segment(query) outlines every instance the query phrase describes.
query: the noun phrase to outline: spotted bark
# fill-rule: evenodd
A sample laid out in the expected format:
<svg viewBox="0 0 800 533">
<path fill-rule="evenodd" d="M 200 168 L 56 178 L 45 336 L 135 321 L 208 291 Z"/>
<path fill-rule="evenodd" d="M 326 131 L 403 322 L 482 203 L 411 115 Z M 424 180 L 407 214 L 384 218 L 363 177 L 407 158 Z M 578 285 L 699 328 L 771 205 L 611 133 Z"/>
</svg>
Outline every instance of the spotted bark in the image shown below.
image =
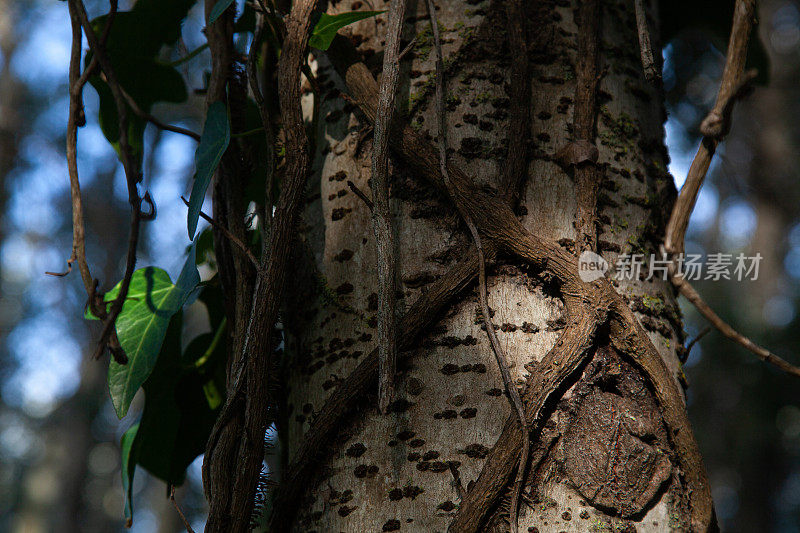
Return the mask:
<svg viewBox="0 0 800 533">
<path fill-rule="evenodd" d="M 395 401 L 385 416 L 376 409 L 377 388 L 341 426 L 338 438 L 319 451 L 322 465 L 309 480 L 295 523 L 296 531 L 446 531 L 461 501 L 460 491 L 469 491 L 511 412 L 478 309 L 477 286 L 469 286 L 398 364 Z M 349 180 L 370 196 L 371 143 L 361 130 L 367 123 L 355 104 L 339 96 L 348 91 L 323 54 L 317 58 L 317 78 L 324 95 L 315 159 L 285 307 L 285 419 L 280 423 L 289 462 L 328 396 L 375 346 L 377 301 L 374 241 L 369 208 L 347 185 Z M 591 362 L 567 386 L 561 401 L 546 410 L 547 423 L 534 441 L 520 519 L 521 531 L 657 531 L 686 529 L 688 496 L 650 385 L 633 365 L 608 345 L 607 332 L 599 333 Z M 621 253 L 655 253 L 676 191 L 665 164 L 662 97 L 642 74 L 633 2 L 610 0 L 601 3 L 596 124 L 597 250 L 612 265 Z M 525 3 L 531 95 L 527 177 L 516 212 L 526 229 L 575 252 L 577 202 L 574 169 L 560 164 L 555 154 L 576 139 L 573 130 L 578 37 L 578 1 L 534 0 Z M 509 48 L 502 1 L 436 1 L 446 63 L 449 159 L 489 191 L 499 188 L 509 139 L 510 66 L 517 51 Z M 470 247 L 469 235 L 450 200 L 395 160 L 390 171 L 390 194 L 399 279 L 398 312 L 403 312 Z M 489 270 L 489 305 L 515 380 L 521 385 L 565 329 L 564 305 L 556 287 L 523 263 L 500 256 Z M 401 63 L 400 118 L 433 140 L 436 130 L 431 26 L 423 2 L 409 3 L 402 47 L 416 36 L 416 42 Z M 683 342 L 681 318 L 672 292 L 663 281 L 638 280 L 614 282 L 639 319 L 677 382 L 683 383 L 678 354 Z M 379 74 L 385 18 L 354 24 L 350 36 L 374 74 Z M 483 530 L 507 531 L 508 497 L 497 504 Z M 329 13 L 358 9 L 361 2 L 336 2 Z"/>
</svg>

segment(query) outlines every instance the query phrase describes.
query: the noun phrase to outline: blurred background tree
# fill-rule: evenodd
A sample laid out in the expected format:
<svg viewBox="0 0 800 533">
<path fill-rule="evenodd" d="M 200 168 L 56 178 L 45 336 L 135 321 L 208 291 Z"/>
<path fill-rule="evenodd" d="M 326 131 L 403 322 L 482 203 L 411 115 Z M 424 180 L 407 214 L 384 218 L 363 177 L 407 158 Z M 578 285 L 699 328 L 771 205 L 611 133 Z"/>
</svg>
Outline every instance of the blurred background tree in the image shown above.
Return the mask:
<svg viewBox="0 0 800 533">
<path fill-rule="evenodd" d="M 116 418 L 105 386 L 106 362 L 90 360 L 97 325 L 80 319 L 86 298 L 78 277 L 52 278 L 43 272 L 62 270 L 72 243 L 68 180 L 64 155 L 70 32 L 66 3 L 53 0 L 0 0 L 0 531 L 111 531 L 124 529 L 118 451 L 120 437 L 141 412 L 140 400 L 121 423 Z M 769 58 L 769 82 L 736 108 L 732 132 L 720 148 L 690 224 L 688 252 L 762 254 L 759 281 L 699 283 L 698 290 L 731 324 L 760 343 L 798 363 L 797 307 L 800 284 L 800 86 L 800 3 L 790 0 L 763 0 L 759 8 L 759 36 Z M 713 331 L 694 347 L 687 363 L 689 410 L 711 479 L 717 513 L 725 531 L 800 532 L 800 393 L 797 384 Z M 664 84 L 668 105 L 667 140 L 672 160 L 670 170 L 680 188 L 699 139 L 698 125 L 712 105 L 724 60 L 715 32 L 727 35 L 730 18 L 712 10 L 705 28 L 682 28 L 664 47 Z M 79 159 L 85 201 L 88 254 L 103 280 L 121 278 L 127 219 L 125 179 L 97 123 L 97 95 L 89 88 L 85 93 L 88 124 L 80 132 Z M 195 144 L 183 136 L 148 128 L 145 138 L 145 184 L 158 206 L 157 222 L 146 224 L 138 264 L 158 264 L 175 273 L 184 259 L 185 208 L 179 196 L 188 194 Z M 184 528 L 165 494 L 165 486 L 139 469 L 133 488 L 137 504 L 133 531 L 177 532 Z M 190 468 L 187 482 L 175 496 L 197 530 L 202 528 L 205 512 L 198 459 Z M 200 131 L 203 96 L 192 94 L 186 104 L 153 109 L 165 121 Z M 177 48 L 164 51 L 164 61 L 176 60 L 205 42 L 200 5 L 191 10 Z M 203 51 L 183 67 L 189 89 L 199 89 L 210 57 Z M 694 338 L 706 325 L 687 304 L 685 330 Z M 108 9 L 105 1 L 87 1 L 92 18 Z"/>
</svg>

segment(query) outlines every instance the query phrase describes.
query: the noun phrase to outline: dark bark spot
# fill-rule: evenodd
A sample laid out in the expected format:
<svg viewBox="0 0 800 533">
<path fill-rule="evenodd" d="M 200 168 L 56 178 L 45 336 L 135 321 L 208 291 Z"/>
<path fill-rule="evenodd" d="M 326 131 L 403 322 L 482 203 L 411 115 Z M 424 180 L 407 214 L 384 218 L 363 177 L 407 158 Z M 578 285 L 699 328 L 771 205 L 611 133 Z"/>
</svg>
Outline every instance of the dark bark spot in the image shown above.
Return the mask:
<svg viewBox="0 0 800 533">
<path fill-rule="evenodd" d="M 406 441 L 414 437 L 415 433 L 411 431 L 407 430 L 403 430 L 397 434 L 397 438 L 402 441 Z"/>
<path fill-rule="evenodd" d="M 399 520 L 394 519 L 390 519 L 392 520 L 388 520 L 383 526 L 382 528 L 383 532 L 396 531 L 400 529 L 400 524 Z"/>
<path fill-rule="evenodd" d="M 352 250 L 347 249 L 343 249 L 337 254 L 332 258 L 338 262 L 344 262 L 349 260 L 353 257 L 354 253 Z"/>
<path fill-rule="evenodd" d="M 411 377 L 407 382 L 406 389 L 409 394 L 413 396 L 419 395 L 423 389 L 423 384 L 419 379 Z"/>
<path fill-rule="evenodd" d="M 403 490 L 403 496 L 412 500 L 416 498 L 420 494 L 425 490 L 417 486 L 406 486 Z"/>
<path fill-rule="evenodd" d="M 353 507 L 343 506 L 338 509 L 338 513 L 341 517 L 345 517 L 349 515 L 350 513 L 356 509 L 356 507 Z"/>
<path fill-rule="evenodd" d="M 354 289 L 353 285 L 348 282 L 345 282 L 336 288 L 336 293 L 340 295 L 344 295 L 352 293 Z"/>
<path fill-rule="evenodd" d="M 451 501 L 450 502 L 449 500 L 442 503 L 437 506 L 437 509 L 442 510 L 446 512 L 450 512 L 451 511 L 455 508 L 455 504 Z"/>
<path fill-rule="evenodd" d="M 464 419 L 470 419 L 475 417 L 477 412 L 477 408 L 465 408 L 460 412 L 460 416 Z"/>
<path fill-rule="evenodd" d="M 425 440 L 421 439 L 417 438 L 419 439 L 414 439 L 408 443 L 409 446 L 413 448 L 417 448 L 421 447 L 425 444 Z"/>
<path fill-rule="evenodd" d="M 390 500 L 393 501 L 397 501 L 402 499 L 403 497 L 403 492 L 400 488 L 397 488 L 390 490 L 388 494 Z"/>
<path fill-rule="evenodd" d="M 348 448 L 346 452 L 346 456 L 357 458 L 364 454 L 366 450 L 366 446 L 362 443 L 355 443 Z"/>
<path fill-rule="evenodd" d="M 341 208 L 336 208 L 332 210 L 331 217 L 332 221 L 337 221 L 342 219 L 353 210 L 351 208 L 347 208 L 339 207 Z"/>
<path fill-rule="evenodd" d="M 393 402 L 386 408 L 389 413 L 401 413 L 407 411 L 413 403 L 405 399 L 398 399 Z"/>
<path fill-rule="evenodd" d="M 458 373 L 460 370 L 458 366 L 454 364 L 450 363 L 448 363 L 441 368 L 439 371 L 445 375 L 452 375 Z"/>
<path fill-rule="evenodd" d="M 485 446 L 478 443 L 468 445 L 464 450 L 462 450 L 459 452 L 464 454 L 471 458 L 483 459 L 487 456 L 490 450 Z"/>
</svg>

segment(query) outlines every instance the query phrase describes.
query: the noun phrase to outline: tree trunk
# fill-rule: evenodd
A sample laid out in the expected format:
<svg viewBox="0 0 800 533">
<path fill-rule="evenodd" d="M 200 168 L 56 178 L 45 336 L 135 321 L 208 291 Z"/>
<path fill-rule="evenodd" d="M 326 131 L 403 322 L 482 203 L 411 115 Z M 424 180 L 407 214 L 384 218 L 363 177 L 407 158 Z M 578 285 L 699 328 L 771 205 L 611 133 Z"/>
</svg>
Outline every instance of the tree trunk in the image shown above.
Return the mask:
<svg viewBox="0 0 800 533">
<path fill-rule="evenodd" d="M 399 362 L 396 400 L 387 416 L 377 412 L 375 392 L 340 428 L 340 438 L 320 452 L 323 465 L 310 480 L 295 523 L 296 531 L 446 531 L 459 508 L 461 491 L 470 490 L 512 411 L 478 311 L 477 286 L 471 285 L 454 299 L 438 321 Z M 609 346 L 607 331 L 599 333 L 592 358 L 569 382 L 558 402 L 546 408 L 544 428 L 534 434 L 519 521 L 520 531 L 657 531 L 688 529 L 688 491 L 650 384 L 631 362 Z M 324 57 L 318 57 L 318 80 L 324 96 L 316 144 L 318 148 L 283 318 L 286 335 L 285 417 L 280 426 L 290 462 L 321 405 L 375 345 L 376 281 L 375 249 L 369 208 L 348 186 L 348 180 L 369 195 L 371 142 L 359 129 L 368 124 L 352 102 L 336 97 L 347 89 Z M 676 191 L 666 168 L 661 93 L 645 80 L 640 62 L 633 1 L 602 1 L 596 114 L 598 159 L 596 178 L 599 251 L 612 266 L 621 253 L 655 253 Z M 573 138 L 579 29 L 578 0 L 532 0 L 524 3 L 531 86 L 527 176 L 516 212 L 527 230 L 575 252 L 576 188 L 573 170 L 559 165 L 554 155 Z M 505 2 L 495 1 L 436 1 L 446 63 L 448 158 L 490 192 L 499 187 L 508 145 L 512 55 L 525 53 L 510 47 Z M 399 312 L 403 312 L 473 246 L 452 202 L 395 160 L 391 175 L 391 204 L 397 249 Z M 489 306 L 515 380 L 521 385 L 532 372 L 547 372 L 536 364 L 555 344 L 565 326 L 563 301 L 558 287 L 520 261 L 500 256 L 488 270 Z M 401 62 L 401 102 L 407 102 L 404 119 L 432 140 L 436 134 L 431 28 L 424 2 L 410 2 L 404 39 L 417 42 Z M 614 283 L 634 311 L 677 383 L 682 375 L 678 356 L 684 335 L 673 291 L 662 281 L 636 280 Z M 352 26 L 353 38 L 371 68 L 380 69 L 385 19 L 371 19 Z M 482 530 L 507 530 L 511 489 L 495 506 Z M 362 2 L 339 3 L 329 13 L 357 9 Z"/>
</svg>

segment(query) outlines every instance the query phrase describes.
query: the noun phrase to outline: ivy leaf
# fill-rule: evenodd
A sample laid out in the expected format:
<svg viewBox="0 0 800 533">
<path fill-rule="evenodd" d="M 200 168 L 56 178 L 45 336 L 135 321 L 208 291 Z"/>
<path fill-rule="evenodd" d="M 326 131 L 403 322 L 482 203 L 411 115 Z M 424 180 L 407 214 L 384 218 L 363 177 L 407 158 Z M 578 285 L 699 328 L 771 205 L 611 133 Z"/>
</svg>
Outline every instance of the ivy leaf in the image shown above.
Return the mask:
<svg viewBox="0 0 800 533">
<path fill-rule="evenodd" d="M 195 264 L 195 254 L 193 248 L 175 285 L 171 281 L 169 275 L 162 269 L 154 267 L 147 267 L 134 272 L 127 297 L 116 323 L 116 331 L 122 347 L 129 359 L 127 364 L 121 365 L 112 360 L 109 365 L 108 380 L 113 405 L 119 418 L 124 417 L 135 394 L 148 377 L 155 366 L 167 329 L 171 317 L 180 310 L 187 299 L 201 281 Z M 114 300 L 119 292 L 119 284 L 105 295 L 105 301 L 109 302 Z"/>
<path fill-rule="evenodd" d="M 172 485 L 180 485 L 184 482 L 186 469 L 196 457 L 203 452 L 223 399 L 219 391 L 224 392 L 226 362 L 224 340 L 215 344 L 211 337 L 224 337 L 208 334 L 202 335 L 192 341 L 195 350 L 217 352 L 202 368 L 193 364 L 186 364 L 187 354 L 181 354 L 181 331 L 183 326 L 182 313 L 178 312 L 172 318 L 155 368 L 143 386 L 145 394 L 145 403 L 135 443 L 136 462 L 155 476 Z M 213 390 L 217 395 L 209 397 L 207 390 Z"/>
<path fill-rule="evenodd" d="M 219 0 L 214 6 L 211 11 L 209 15 L 208 24 L 215 22 L 222 14 L 233 2 L 233 0 Z"/>
<path fill-rule="evenodd" d="M 386 11 L 359 11 L 357 12 L 348 12 L 336 15 L 330 15 L 323 13 L 321 17 L 313 29 L 309 42 L 309 46 L 322 50 L 327 50 L 339 30 L 344 27 L 361 20 L 376 16 Z"/>
<path fill-rule="evenodd" d="M 108 36 L 106 50 L 120 84 L 142 110 L 149 112 L 155 101 L 181 102 L 187 99 L 187 92 L 182 76 L 173 67 L 157 63 L 156 57 L 163 46 L 174 44 L 180 35 L 181 23 L 196 0 L 174 0 L 167 2 L 160 0 L 139 0 L 131 10 L 117 13 Z M 102 130 L 111 145 L 119 152 L 119 126 L 115 103 L 107 84 L 98 74 L 88 80 L 97 91 L 100 101 L 99 118 Z M 130 122 L 129 139 L 135 157 L 141 158 L 143 133 L 146 123 L 128 108 Z M 107 14 L 93 19 L 92 25 L 95 32 L 99 34 L 106 28 Z M 91 57 L 91 52 L 86 56 L 87 64 Z"/>
<path fill-rule="evenodd" d="M 124 509 L 124 513 L 126 521 L 126 527 L 130 528 L 132 524 L 132 515 L 133 511 L 132 498 L 132 487 L 135 470 L 135 457 L 132 453 L 132 449 L 134 441 L 137 435 L 139 424 L 137 423 L 129 428 L 123 435 L 121 441 L 121 471 L 123 491 L 125 502 Z"/>
<path fill-rule="evenodd" d="M 186 469 L 197 456 L 202 453 L 216 417 L 216 410 L 209 405 L 204 392 L 204 383 L 214 378 L 204 376 L 195 368 L 182 365 L 181 346 L 182 313 L 176 313 L 170 323 L 167 335 L 153 372 L 144 384 L 145 404 L 136 439 L 136 459 L 138 464 L 155 476 L 172 485 L 183 484 Z"/>
<path fill-rule="evenodd" d="M 213 103 L 209 106 L 203 131 L 200 142 L 196 150 L 195 157 L 196 172 L 190 198 L 187 222 L 189 238 L 193 239 L 196 232 L 200 212 L 207 188 L 214 173 L 230 141 L 230 124 L 227 109 L 224 103 L 219 101 Z"/>
</svg>

